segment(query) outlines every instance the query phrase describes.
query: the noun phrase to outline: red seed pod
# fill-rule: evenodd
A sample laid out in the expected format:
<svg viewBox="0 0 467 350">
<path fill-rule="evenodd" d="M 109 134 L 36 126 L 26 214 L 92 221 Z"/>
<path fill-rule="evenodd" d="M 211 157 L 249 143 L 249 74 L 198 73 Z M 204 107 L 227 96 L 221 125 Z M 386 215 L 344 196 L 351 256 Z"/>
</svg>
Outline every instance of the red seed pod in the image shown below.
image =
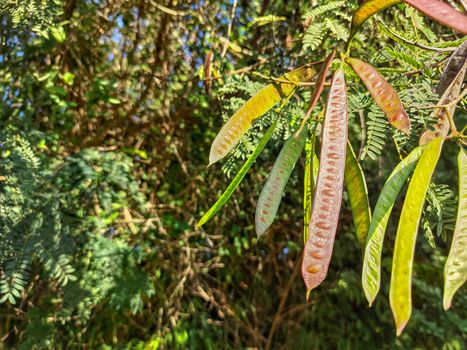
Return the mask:
<svg viewBox="0 0 467 350">
<path fill-rule="evenodd" d="M 456 10 L 449 5 L 438 0 L 404 0 L 404 1 L 430 17 L 443 24 L 450 27 L 463 34 L 467 34 L 467 16 Z"/>
<path fill-rule="evenodd" d="M 320 165 L 313 203 L 313 208 L 309 228 L 309 234 L 305 246 L 302 267 L 302 275 L 307 288 L 307 297 L 312 289 L 318 286 L 326 277 L 333 249 L 334 241 L 342 199 L 346 152 L 348 120 L 347 101 L 345 78 L 341 68 L 334 75 L 329 94 L 323 128 Z"/>
<path fill-rule="evenodd" d="M 403 132 L 410 135 L 410 120 L 401 102 L 399 97 L 394 89 L 374 67 L 367 63 L 355 58 L 348 58 L 347 61 L 362 80 L 366 86 L 375 101 L 388 118 L 391 125 Z"/>
</svg>

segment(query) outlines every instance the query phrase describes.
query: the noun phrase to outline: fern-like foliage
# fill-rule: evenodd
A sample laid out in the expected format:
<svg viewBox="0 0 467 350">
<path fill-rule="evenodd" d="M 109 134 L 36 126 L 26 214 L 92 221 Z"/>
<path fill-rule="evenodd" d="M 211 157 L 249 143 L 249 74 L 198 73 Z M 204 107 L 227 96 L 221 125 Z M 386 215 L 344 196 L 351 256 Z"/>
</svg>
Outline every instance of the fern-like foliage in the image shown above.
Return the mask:
<svg viewBox="0 0 467 350">
<path fill-rule="evenodd" d="M 70 280 L 74 280 L 73 269 L 67 256 L 71 247 L 67 241 L 63 224 L 64 219 L 59 202 L 54 201 L 53 196 L 47 195 L 47 186 L 41 174 L 43 170 L 41 163 L 35 155 L 28 141 L 20 134 L 7 131 L 0 135 L 2 161 L 0 165 L 0 173 L 4 175 L 0 184 L 0 233 L 3 246 L 0 252 L 1 269 L 0 286 L 0 302 L 8 301 L 13 304 L 19 299 L 23 297 L 22 293 L 30 280 L 32 267 L 35 261 L 39 261 L 47 275 L 58 283 L 64 285 Z"/>
<path fill-rule="evenodd" d="M 427 200 L 427 204 L 424 210 L 424 219 L 422 224 L 424 231 L 426 237 L 431 246 L 435 247 L 435 235 L 444 239 L 446 239 L 446 232 L 452 232 L 456 221 L 457 203 L 454 192 L 450 188 L 448 185 L 440 184 L 432 184 L 428 191 Z"/>
<path fill-rule="evenodd" d="M 329 37 L 336 43 L 341 40 L 347 40 L 349 33 L 349 24 L 351 20 L 351 16 L 341 11 L 336 11 L 336 9 L 341 8 L 347 4 L 347 1 L 336 0 L 320 2 L 320 5 L 313 7 L 304 13 L 303 19 L 311 21 L 311 24 L 307 27 L 302 40 L 302 48 L 303 52 L 314 51 L 319 48 L 324 39 Z"/>
<path fill-rule="evenodd" d="M 48 33 L 54 22 L 61 13 L 62 5 L 62 0 L 5 0 L 0 3 L 0 18 L 4 17 L 9 21 L 13 27 L 22 30 L 28 29 L 43 36 L 48 37 Z"/>
</svg>

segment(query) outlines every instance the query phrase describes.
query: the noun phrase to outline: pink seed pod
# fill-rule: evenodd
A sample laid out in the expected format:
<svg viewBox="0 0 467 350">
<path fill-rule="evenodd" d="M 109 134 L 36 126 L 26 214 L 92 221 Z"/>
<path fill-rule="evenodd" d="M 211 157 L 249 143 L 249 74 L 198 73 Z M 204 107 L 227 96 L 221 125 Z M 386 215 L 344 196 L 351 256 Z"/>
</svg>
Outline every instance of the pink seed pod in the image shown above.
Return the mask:
<svg viewBox="0 0 467 350">
<path fill-rule="evenodd" d="M 302 264 L 302 276 L 307 288 L 307 299 L 311 290 L 318 286 L 326 277 L 332 253 L 342 199 L 346 153 L 348 121 L 347 99 L 345 77 L 341 68 L 334 74 L 328 98 L 322 134 L 322 141 L 319 172 L 314 196 L 312 213 L 310 221 L 308 238 L 305 246 Z"/>
</svg>

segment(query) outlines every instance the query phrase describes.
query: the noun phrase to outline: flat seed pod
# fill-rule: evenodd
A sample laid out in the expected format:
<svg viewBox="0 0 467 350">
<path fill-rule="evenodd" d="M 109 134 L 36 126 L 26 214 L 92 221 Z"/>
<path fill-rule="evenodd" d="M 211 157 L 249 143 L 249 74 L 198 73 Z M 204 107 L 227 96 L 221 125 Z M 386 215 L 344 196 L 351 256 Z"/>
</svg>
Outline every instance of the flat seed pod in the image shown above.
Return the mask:
<svg viewBox="0 0 467 350">
<path fill-rule="evenodd" d="M 438 0 L 403 0 L 407 3 L 430 17 L 443 24 L 450 27 L 463 34 L 467 34 L 467 16 L 457 11 L 453 8 L 445 3 Z"/>
<path fill-rule="evenodd" d="M 304 82 L 309 80 L 315 76 L 316 72 L 311 65 L 305 65 L 280 77 L 279 80 L 284 82 L 271 83 L 262 89 L 245 103 L 227 122 L 222 128 L 214 140 L 211 149 L 209 159 L 210 165 L 227 155 L 251 126 L 253 121 L 267 112 L 277 103 L 283 98 L 290 96 L 295 90 L 299 82 Z M 287 84 L 285 81 L 291 81 Z"/>
<path fill-rule="evenodd" d="M 309 129 L 305 126 L 298 134 L 291 135 L 285 143 L 279 155 L 276 160 L 269 176 L 260 194 L 256 208 L 255 223 L 256 232 L 258 237 L 262 236 L 273 222 L 280 204 L 284 190 L 296 163 L 304 147 Z"/>
<path fill-rule="evenodd" d="M 312 289 L 318 286 L 326 277 L 331 258 L 341 204 L 344 179 L 345 157 L 346 151 L 348 120 L 346 85 L 343 70 L 339 69 L 334 75 L 329 93 L 323 127 L 320 163 L 317 182 L 314 195 L 312 214 L 309 226 L 309 234 L 305 245 L 302 266 L 302 276 L 307 288 L 307 298 Z"/>
<path fill-rule="evenodd" d="M 365 248 L 362 273 L 362 284 L 366 298 L 371 306 L 380 288 L 381 270 L 381 256 L 385 232 L 393 206 L 401 190 L 415 167 L 423 152 L 424 147 L 420 146 L 412 151 L 408 156 L 397 165 L 388 178 L 381 192 L 375 207 L 368 232 L 367 244 Z"/>
<path fill-rule="evenodd" d="M 446 137 L 450 130 L 450 124 L 447 113 L 453 118 L 457 104 L 454 104 L 448 108 L 438 108 L 434 110 L 434 116 L 438 119 L 438 123 L 434 126 L 434 130 L 426 130 L 421 136 L 419 142 L 421 144 L 426 144 L 437 137 Z M 467 68 L 467 61 L 464 61 L 463 66 L 449 86 L 444 93 L 439 102 L 438 105 L 446 105 L 457 99 L 460 94 Z"/>
<path fill-rule="evenodd" d="M 314 133 L 311 138 L 307 142 L 305 146 L 306 158 L 305 162 L 304 181 L 304 196 L 303 200 L 304 222 L 304 229 L 303 233 L 304 243 L 306 243 L 308 236 L 309 222 L 311 217 L 312 209 L 313 196 L 319 168 L 319 161 L 316 155 L 314 147 L 315 137 Z"/>
<path fill-rule="evenodd" d="M 352 19 L 351 31 L 350 35 L 349 40 L 355 35 L 364 22 L 379 12 L 387 8 L 402 2 L 402 0 L 368 0 L 361 5 L 355 12 Z"/>
<path fill-rule="evenodd" d="M 253 152 L 244 164 L 231 182 L 227 188 L 212 207 L 206 212 L 197 224 L 196 227 L 200 227 L 210 220 L 223 206 L 228 200 L 234 191 L 238 186 L 244 177 L 264 148 L 272 135 L 277 124 L 276 120 L 269 128 L 261 139 Z"/>
<path fill-rule="evenodd" d="M 444 270 L 444 290 L 443 305 L 445 310 L 450 308 L 452 299 L 457 290 L 464 284 L 467 279 L 467 191 L 467 155 L 465 151 L 461 149 L 458 156 L 459 180 L 459 199 L 457 217 L 451 248 L 448 256 Z"/>
<path fill-rule="evenodd" d="M 411 290 L 413 263 L 416 239 L 421 215 L 427 190 L 431 180 L 432 175 L 438 161 L 444 140 L 441 138 L 436 138 L 427 145 L 416 167 L 412 178 L 409 184 L 396 235 L 390 286 L 390 303 L 397 329 L 398 337 L 402 332 L 410 318 L 412 306 Z"/>
<path fill-rule="evenodd" d="M 367 241 L 367 236 L 371 218 L 371 212 L 369 204 L 367 187 L 363 171 L 349 142 L 347 144 L 345 171 L 345 183 L 351 207 L 355 229 L 362 249 L 364 249 Z"/>
<path fill-rule="evenodd" d="M 391 125 L 403 132 L 410 135 L 410 120 L 396 92 L 393 88 L 375 68 L 369 64 L 358 59 L 352 58 L 348 58 L 347 61 L 366 86 L 375 101 L 388 118 Z"/>
<path fill-rule="evenodd" d="M 456 50 L 451 56 L 446 65 L 442 75 L 440 79 L 440 82 L 437 89 L 437 93 L 442 96 L 451 83 L 456 77 L 461 70 L 464 64 L 467 59 L 467 41 L 464 41 Z"/>
<path fill-rule="evenodd" d="M 335 57 L 336 53 L 335 47 L 332 52 L 331 52 L 323 63 L 315 84 L 309 107 L 306 113 L 302 124 L 304 124 L 308 119 L 314 107 L 318 101 L 322 93 L 323 89 L 326 79 L 328 73 L 331 65 Z"/>
</svg>

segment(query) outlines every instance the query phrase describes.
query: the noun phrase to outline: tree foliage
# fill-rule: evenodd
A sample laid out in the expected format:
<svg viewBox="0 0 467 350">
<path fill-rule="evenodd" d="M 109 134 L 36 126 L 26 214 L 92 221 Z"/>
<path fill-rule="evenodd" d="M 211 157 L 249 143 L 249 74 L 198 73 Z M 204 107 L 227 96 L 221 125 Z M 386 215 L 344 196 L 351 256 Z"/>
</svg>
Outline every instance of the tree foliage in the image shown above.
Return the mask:
<svg viewBox="0 0 467 350">
<path fill-rule="evenodd" d="M 228 155 L 208 169 L 210 145 L 226 120 L 264 86 L 286 84 L 274 80 L 296 67 L 325 60 L 334 47 L 345 53 L 353 16 L 361 1 L 243 1 L 133 1 L 5 1 L 0 4 L 0 294 L 0 337 L 4 347 L 26 349 L 74 348 L 159 349 L 275 348 L 320 349 L 374 348 L 429 348 L 462 349 L 466 341 L 465 291 L 460 289 L 453 298 L 450 312 L 443 312 L 443 271 L 455 227 L 459 188 L 455 170 L 461 137 L 445 142 L 424 206 L 413 269 L 413 314 L 405 332 L 396 339 L 388 300 L 393 245 L 403 200 L 395 201 L 381 250 L 381 290 L 370 310 L 361 286 L 362 251 L 355 234 L 349 194 L 344 192 L 333 257 L 326 280 L 312 292 L 309 303 L 304 302 L 304 288 L 299 278 L 302 252 L 302 189 L 305 156 L 298 160 L 288 182 L 274 223 L 260 240 L 255 239 L 254 216 L 256 200 L 282 146 L 300 127 L 312 94 L 313 81 L 295 86 L 287 104 L 279 104 L 253 123 Z M 343 67 L 348 87 L 349 139 L 366 179 L 370 206 L 374 207 L 384 183 L 398 163 L 418 145 L 420 134 L 438 124 L 431 107 L 441 99 L 436 90 L 448 58 L 466 38 L 402 2 L 367 19 L 352 39 L 351 55 L 373 65 L 396 91 L 411 121 L 411 135 L 394 130 L 358 76 L 346 63 Z M 250 169 L 231 192 L 230 199 L 203 229 L 195 228 L 199 219 L 221 195 L 246 161 Z M 319 154 L 320 120 L 325 114 L 326 86 L 308 121 L 310 133 L 317 130 L 312 152 Z M 459 98 L 454 118 L 460 133 L 467 118 L 465 99 Z M 317 169 L 308 141 L 306 148 L 310 173 Z M 270 138 L 260 155 L 255 149 L 266 133 Z M 457 11 L 465 12 L 460 1 L 450 1 Z M 340 66 L 336 59 L 329 69 L 334 73 Z"/>
</svg>

